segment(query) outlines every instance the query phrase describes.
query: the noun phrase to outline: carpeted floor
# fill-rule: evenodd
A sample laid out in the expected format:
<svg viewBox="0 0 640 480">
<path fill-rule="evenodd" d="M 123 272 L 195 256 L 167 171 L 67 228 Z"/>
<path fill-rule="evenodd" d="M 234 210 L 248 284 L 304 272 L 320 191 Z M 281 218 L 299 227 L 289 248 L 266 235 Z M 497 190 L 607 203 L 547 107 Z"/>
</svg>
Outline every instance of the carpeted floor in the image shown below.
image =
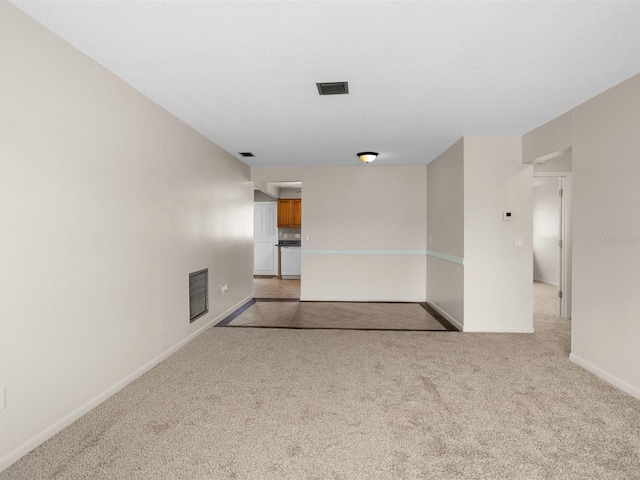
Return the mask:
<svg viewBox="0 0 640 480">
<path fill-rule="evenodd" d="M 553 299 L 545 285 L 536 285 L 536 334 L 468 334 L 464 333 L 213 328 L 1 474 L 2 479 L 352 479 L 640 479 L 640 403 L 568 361 L 570 323 L 552 314 Z"/>
</svg>

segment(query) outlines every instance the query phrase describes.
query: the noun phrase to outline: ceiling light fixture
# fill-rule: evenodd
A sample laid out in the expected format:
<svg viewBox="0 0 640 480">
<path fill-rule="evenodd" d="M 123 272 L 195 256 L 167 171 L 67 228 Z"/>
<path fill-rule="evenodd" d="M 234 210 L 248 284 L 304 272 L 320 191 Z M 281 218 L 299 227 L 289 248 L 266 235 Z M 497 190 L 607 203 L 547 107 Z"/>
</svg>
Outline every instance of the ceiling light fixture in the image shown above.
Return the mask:
<svg viewBox="0 0 640 480">
<path fill-rule="evenodd" d="M 362 162 L 366 163 L 370 163 L 374 161 L 378 155 L 378 153 L 376 152 L 361 152 L 357 154 L 357 155 Z"/>
</svg>

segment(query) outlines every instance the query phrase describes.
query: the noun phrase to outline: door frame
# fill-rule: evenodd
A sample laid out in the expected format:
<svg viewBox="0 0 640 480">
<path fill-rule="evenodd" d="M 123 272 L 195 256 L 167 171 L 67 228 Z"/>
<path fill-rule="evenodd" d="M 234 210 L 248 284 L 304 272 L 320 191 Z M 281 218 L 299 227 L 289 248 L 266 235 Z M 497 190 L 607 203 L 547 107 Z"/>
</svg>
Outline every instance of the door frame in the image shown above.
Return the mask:
<svg viewBox="0 0 640 480">
<path fill-rule="evenodd" d="M 559 229 L 561 245 L 559 248 L 558 264 L 559 274 L 558 278 L 559 280 L 558 292 L 559 296 L 559 313 L 563 318 L 571 319 L 572 275 L 572 239 L 571 234 L 572 216 L 571 199 L 572 195 L 571 186 L 572 172 L 568 171 L 557 171 L 555 172 L 533 172 L 533 177 L 554 177 L 558 179 L 558 189 L 560 201 L 559 210 Z"/>
</svg>

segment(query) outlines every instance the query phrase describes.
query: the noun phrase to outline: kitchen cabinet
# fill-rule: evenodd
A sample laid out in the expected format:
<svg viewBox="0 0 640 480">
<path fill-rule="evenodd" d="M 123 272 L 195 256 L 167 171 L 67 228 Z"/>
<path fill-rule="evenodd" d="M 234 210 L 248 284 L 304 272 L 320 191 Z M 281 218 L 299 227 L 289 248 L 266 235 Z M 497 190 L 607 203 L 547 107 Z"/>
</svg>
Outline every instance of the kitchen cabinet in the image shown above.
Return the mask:
<svg viewBox="0 0 640 480">
<path fill-rule="evenodd" d="M 280 199 L 278 202 L 278 227 L 289 228 L 301 228 L 301 218 L 302 214 L 301 199 Z"/>
</svg>

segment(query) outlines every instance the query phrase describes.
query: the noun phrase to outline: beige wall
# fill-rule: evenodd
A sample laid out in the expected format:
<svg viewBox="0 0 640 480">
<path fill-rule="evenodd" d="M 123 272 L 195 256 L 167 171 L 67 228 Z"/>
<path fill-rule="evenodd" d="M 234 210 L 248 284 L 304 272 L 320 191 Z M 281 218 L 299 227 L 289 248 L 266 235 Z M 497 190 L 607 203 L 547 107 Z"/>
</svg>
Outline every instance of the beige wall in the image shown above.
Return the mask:
<svg viewBox="0 0 640 480">
<path fill-rule="evenodd" d="M 573 113 L 573 269 L 572 359 L 640 399 L 640 298 L 637 293 L 640 281 L 640 155 L 640 75 L 637 75 L 576 108 Z"/>
<path fill-rule="evenodd" d="M 462 138 L 427 166 L 427 221 L 428 249 L 430 254 L 427 259 L 427 301 L 450 321 L 461 329 L 464 322 L 464 266 L 449 260 L 449 255 L 463 260 L 464 254 L 464 142 Z M 436 254 L 444 254 L 441 258 Z"/>
<path fill-rule="evenodd" d="M 360 165 L 352 167 L 279 168 L 252 168 L 252 180 L 259 182 L 278 181 L 302 181 L 303 220 L 302 225 L 302 287 L 301 296 L 302 300 L 424 301 L 426 288 L 426 167 L 394 167 Z"/>
<path fill-rule="evenodd" d="M 427 300 L 456 326 L 467 332 L 533 332 L 532 285 L 532 166 L 522 165 L 522 145 L 520 137 L 465 137 L 428 165 L 428 231 Z M 512 211 L 515 220 L 506 222 L 501 219 L 503 211 Z M 523 237 L 523 247 L 516 247 L 516 237 Z"/>
<path fill-rule="evenodd" d="M 529 164 L 538 159 L 566 152 L 572 146 L 572 119 L 571 112 L 567 112 L 533 130 L 522 136 L 522 152 L 523 162 Z"/>
<path fill-rule="evenodd" d="M 284 199 L 302 199 L 301 188 L 281 188 L 280 190 L 280 194 L 279 198 Z"/>
<path fill-rule="evenodd" d="M 544 163 L 534 163 L 533 168 L 534 174 L 536 173 L 545 172 L 549 173 L 556 172 L 560 172 L 564 173 L 572 171 L 572 154 L 571 150 L 570 150 L 548 160 L 544 161 Z"/>
<path fill-rule="evenodd" d="M 533 332 L 532 279 L 532 165 L 522 165 L 521 137 L 464 137 L 464 331 L 521 332 Z M 511 211 L 514 216 L 514 221 L 503 221 L 502 216 L 503 211 Z M 523 247 L 516 248 L 515 241 L 518 236 L 523 237 Z"/>
<path fill-rule="evenodd" d="M 0 106 L 0 320 L 0 385 L 6 385 L 6 408 L 0 412 L 0 470 L 145 371 L 186 340 L 252 295 L 253 191 L 248 168 L 11 5 L 0 2 Z M 190 325 L 188 314 L 188 273 L 203 268 L 210 268 L 210 312 Z M 222 298 L 219 285 L 227 282 L 230 291 Z"/>
<path fill-rule="evenodd" d="M 254 202 L 259 203 L 269 202 L 273 202 L 277 201 L 277 199 L 259 190 L 254 190 Z"/>
</svg>

